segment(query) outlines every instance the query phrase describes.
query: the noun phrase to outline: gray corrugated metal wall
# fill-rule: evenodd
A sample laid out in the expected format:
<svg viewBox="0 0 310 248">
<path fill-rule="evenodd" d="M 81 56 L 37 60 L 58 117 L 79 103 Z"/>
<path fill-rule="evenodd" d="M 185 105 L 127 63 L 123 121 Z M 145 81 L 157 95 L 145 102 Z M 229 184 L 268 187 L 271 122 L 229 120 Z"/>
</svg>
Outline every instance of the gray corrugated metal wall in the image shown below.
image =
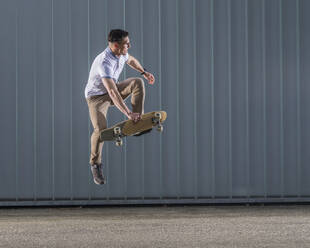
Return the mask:
<svg viewBox="0 0 310 248">
<path fill-rule="evenodd" d="M 308 80 L 310 76 L 310 0 L 114 0 L 5 0 L 0 2 L 0 74 L 1 78 L 0 205 L 145 203 L 212 202 L 232 202 L 309 201 L 310 189 L 310 148 L 310 88 Z M 104 170 L 109 183 L 101 188 L 93 184 L 88 166 L 89 150 L 89 137 L 92 130 L 89 120 L 87 107 L 83 94 L 91 62 L 106 46 L 107 32 L 113 28 L 124 28 L 129 31 L 132 44 L 130 53 L 139 59 L 145 67 L 155 74 L 157 80 L 154 86 L 147 85 L 146 111 L 163 109 L 169 112 L 163 135 L 154 132 L 140 138 L 128 138 L 122 148 L 117 147 L 111 142 L 104 145 Z M 109 110 L 109 125 L 125 118 L 118 110 L 113 108 Z M 122 79 L 139 74 L 127 68 L 122 75 Z"/>
</svg>

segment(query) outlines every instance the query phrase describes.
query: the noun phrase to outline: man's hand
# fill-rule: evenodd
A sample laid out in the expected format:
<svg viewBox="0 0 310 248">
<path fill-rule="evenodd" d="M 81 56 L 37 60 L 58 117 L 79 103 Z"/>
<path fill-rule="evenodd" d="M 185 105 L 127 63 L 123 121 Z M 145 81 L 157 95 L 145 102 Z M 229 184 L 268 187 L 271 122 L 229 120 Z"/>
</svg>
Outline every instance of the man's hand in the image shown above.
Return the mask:
<svg viewBox="0 0 310 248">
<path fill-rule="evenodd" d="M 134 113 L 130 112 L 128 115 L 128 117 L 129 119 L 134 121 L 135 123 L 139 121 L 141 118 L 141 114 L 139 113 Z"/>
<path fill-rule="evenodd" d="M 145 72 L 143 75 L 145 79 L 147 79 L 149 84 L 154 84 L 155 80 L 154 75 L 148 72 Z"/>
<path fill-rule="evenodd" d="M 144 73 L 143 75 L 145 79 L 147 79 L 149 84 L 154 84 L 155 80 L 154 75 L 146 71 L 145 72 L 143 68 L 137 59 L 132 56 L 128 54 L 128 59 L 126 63 L 134 69 L 140 72 L 140 73 L 144 71 Z"/>
</svg>

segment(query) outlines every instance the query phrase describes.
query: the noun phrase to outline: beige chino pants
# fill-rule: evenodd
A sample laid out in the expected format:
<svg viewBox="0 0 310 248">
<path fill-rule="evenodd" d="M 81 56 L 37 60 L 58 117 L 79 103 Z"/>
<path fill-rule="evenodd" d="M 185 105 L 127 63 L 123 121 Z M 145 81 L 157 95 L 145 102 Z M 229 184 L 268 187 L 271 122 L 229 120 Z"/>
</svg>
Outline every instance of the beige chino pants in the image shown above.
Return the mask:
<svg viewBox="0 0 310 248">
<path fill-rule="evenodd" d="M 108 109 L 111 105 L 114 105 L 108 93 L 103 95 L 91 96 L 86 99 L 89 109 L 90 119 L 92 123 L 94 129 L 91 138 L 91 145 L 90 164 L 102 164 L 102 149 L 104 142 L 100 138 L 100 134 L 103 130 L 107 128 L 107 122 L 106 120 Z M 131 95 L 132 112 L 136 112 L 142 114 L 144 113 L 144 109 L 145 91 L 144 81 L 140 78 L 129 78 L 117 84 L 116 84 L 119 92 L 122 98 L 125 99 Z"/>
</svg>

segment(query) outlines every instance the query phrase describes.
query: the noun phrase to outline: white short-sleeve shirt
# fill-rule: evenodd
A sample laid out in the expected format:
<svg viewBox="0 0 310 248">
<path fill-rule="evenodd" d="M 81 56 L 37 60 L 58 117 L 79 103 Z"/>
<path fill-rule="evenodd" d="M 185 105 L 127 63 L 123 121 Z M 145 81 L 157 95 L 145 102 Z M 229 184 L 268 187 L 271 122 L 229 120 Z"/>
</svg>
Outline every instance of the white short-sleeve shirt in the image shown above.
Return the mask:
<svg viewBox="0 0 310 248">
<path fill-rule="evenodd" d="M 109 78 L 113 79 L 115 83 L 118 83 L 119 76 L 122 71 L 124 66 L 127 61 L 129 56 L 128 53 L 125 55 L 121 55 L 117 58 L 108 46 L 104 51 L 97 56 L 94 60 L 91 67 L 87 84 L 85 90 L 85 97 L 97 95 L 101 95 L 107 93 L 107 91 L 103 84 L 101 80 L 103 78 Z"/>
</svg>

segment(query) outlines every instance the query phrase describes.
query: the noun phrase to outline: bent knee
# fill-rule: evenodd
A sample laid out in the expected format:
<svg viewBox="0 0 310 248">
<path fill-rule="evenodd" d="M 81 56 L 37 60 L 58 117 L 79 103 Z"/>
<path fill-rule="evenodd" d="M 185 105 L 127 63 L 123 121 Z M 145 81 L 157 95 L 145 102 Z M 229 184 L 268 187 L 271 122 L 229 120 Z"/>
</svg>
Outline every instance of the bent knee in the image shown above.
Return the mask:
<svg viewBox="0 0 310 248">
<path fill-rule="evenodd" d="M 141 78 L 138 77 L 134 79 L 134 86 L 140 88 L 144 89 L 144 80 Z"/>
<path fill-rule="evenodd" d="M 107 126 L 105 125 L 99 125 L 101 126 L 96 126 L 98 127 L 94 128 L 93 132 L 95 133 L 99 133 L 98 134 L 107 128 Z"/>
</svg>

